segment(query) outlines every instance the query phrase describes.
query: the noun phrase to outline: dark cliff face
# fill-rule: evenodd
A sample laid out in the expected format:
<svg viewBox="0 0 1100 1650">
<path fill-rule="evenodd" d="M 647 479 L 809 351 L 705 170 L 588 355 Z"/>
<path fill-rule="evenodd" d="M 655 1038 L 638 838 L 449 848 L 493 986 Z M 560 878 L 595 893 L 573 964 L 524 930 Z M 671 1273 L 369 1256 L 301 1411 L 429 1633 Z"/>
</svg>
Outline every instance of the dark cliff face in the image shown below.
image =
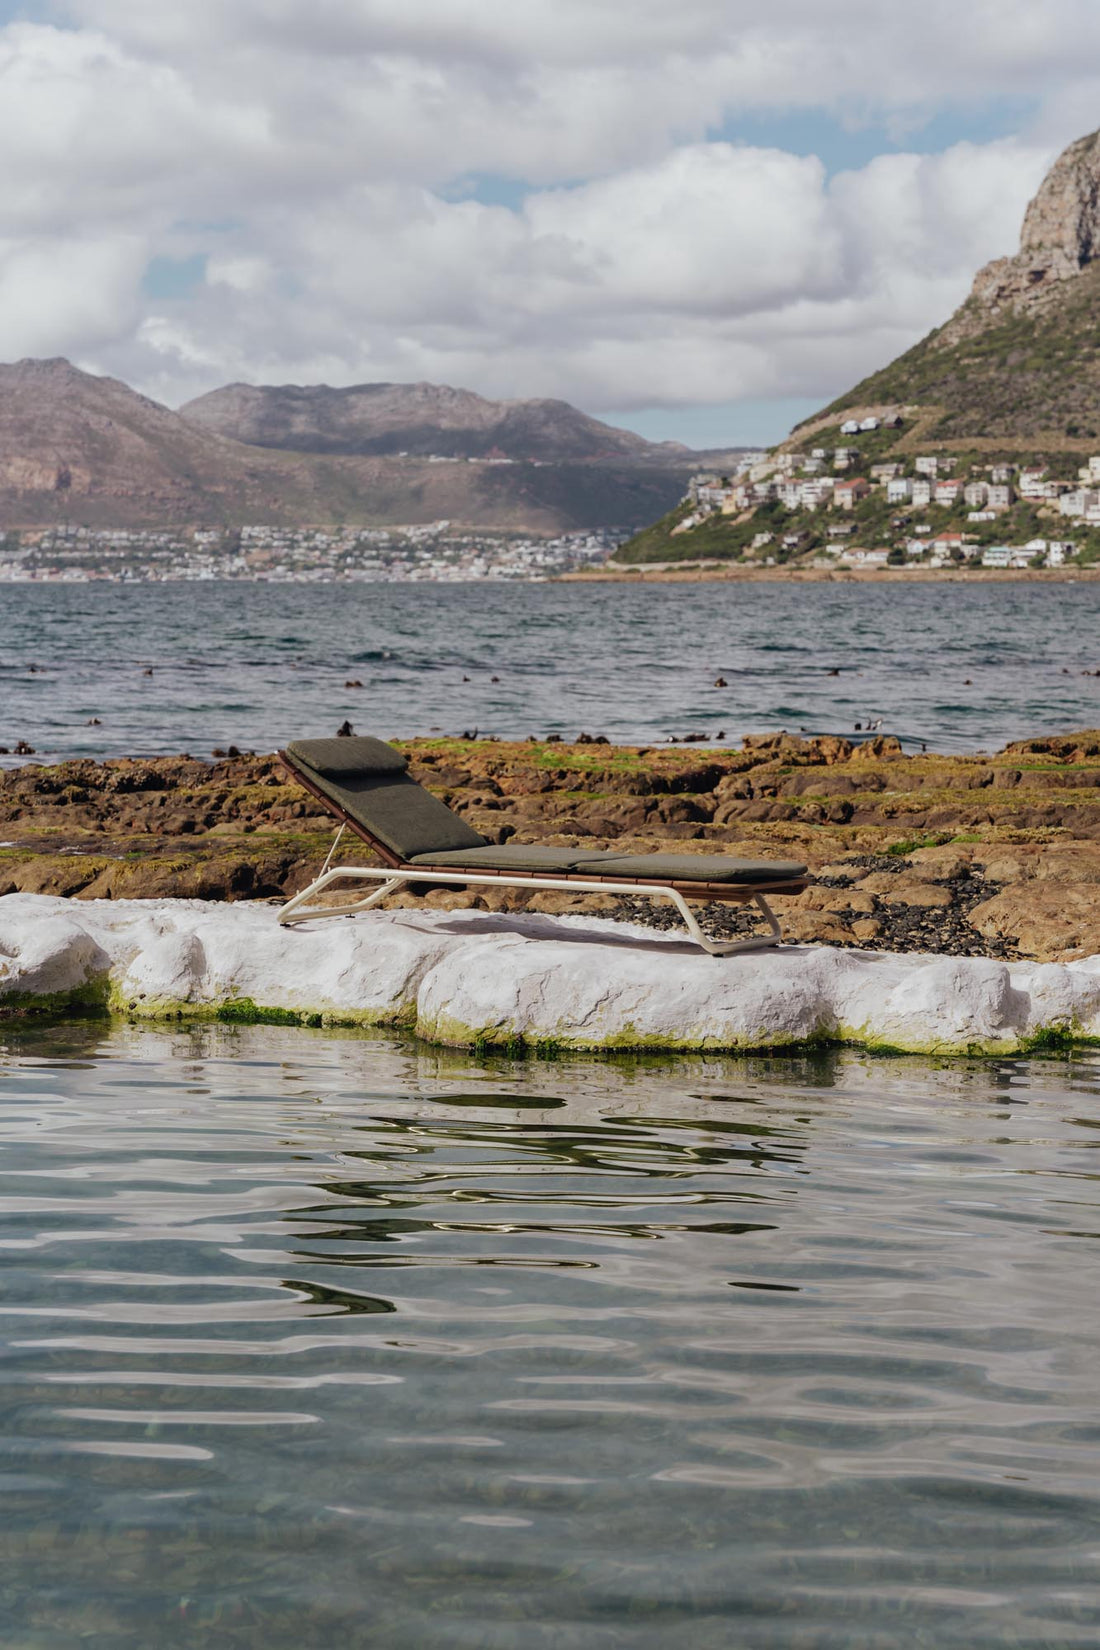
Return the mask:
<svg viewBox="0 0 1100 1650">
<path fill-rule="evenodd" d="M 183 406 L 181 415 L 204 429 L 261 447 L 323 453 L 436 455 L 459 458 L 501 457 L 546 462 L 579 462 L 609 460 L 669 464 L 669 451 L 629 432 L 604 424 L 560 400 L 490 401 L 471 392 L 438 385 L 378 383 L 339 388 L 324 386 L 227 386 Z"/>
</svg>

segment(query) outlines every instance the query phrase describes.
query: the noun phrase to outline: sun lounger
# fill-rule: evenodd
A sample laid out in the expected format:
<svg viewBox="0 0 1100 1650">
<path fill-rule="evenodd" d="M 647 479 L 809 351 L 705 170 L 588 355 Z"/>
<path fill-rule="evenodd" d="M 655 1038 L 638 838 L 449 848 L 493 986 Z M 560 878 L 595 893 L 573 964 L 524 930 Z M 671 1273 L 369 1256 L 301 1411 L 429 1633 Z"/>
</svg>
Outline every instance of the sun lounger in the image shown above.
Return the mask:
<svg viewBox="0 0 1100 1650">
<path fill-rule="evenodd" d="M 794 894 L 806 887 L 805 866 L 793 862 L 741 859 L 726 855 L 649 854 L 629 856 L 618 852 L 509 843 L 495 846 L 409 776 L 407 759 L 393 747 L 370 737 L 338 737 L 293 742 L 277 755 L 292 777 L 341 823 L 337 836 L 318 877 L 283 907 L 278 919 L 283 924 L 365 911 L 405 886 L 514 887 L 535 890 L 595 891 L 669 901 L 676 907 L 692 938 L 711 955 L 723 956 L 781 944 L 781 930 L 765 896 L 773 893 Z M 704 934 L 687 903 L 687 899 L 756 905 L 769 925 L 768 934 L 717 944 Z M 382 866 L 331 865 L 343 830 L 350 829 L 372 848 Z M 348 903 L 316 907 L 309 902 L 339 881 L 380 883 L 373 891 Z"/>
</svg>

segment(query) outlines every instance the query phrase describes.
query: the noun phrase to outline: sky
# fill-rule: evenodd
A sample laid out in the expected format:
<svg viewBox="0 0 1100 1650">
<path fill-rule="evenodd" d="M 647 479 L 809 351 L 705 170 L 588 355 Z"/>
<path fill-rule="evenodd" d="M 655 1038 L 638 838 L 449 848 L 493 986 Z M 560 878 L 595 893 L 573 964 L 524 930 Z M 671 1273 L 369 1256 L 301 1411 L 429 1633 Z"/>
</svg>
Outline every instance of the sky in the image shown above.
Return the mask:
<svg viewBox="0 0 1100 1650">
<path fill-rule="evenodd" d="M 430 380 L 497 397 L 557 396 L 651 437 L 702 446 L 766 443 L 923 336 L 961 302 L 979 265 L 1016 249 L 1023 209 L 1062 146 L 1100 124 L 1100 5 L 1088 0 L 788 0 L 285 0 L 0 0 L 0 359 L 63 355 L 90 371 L 113 374 L 172 407 L 225 382 L 338 384 Z"/>
</svg>

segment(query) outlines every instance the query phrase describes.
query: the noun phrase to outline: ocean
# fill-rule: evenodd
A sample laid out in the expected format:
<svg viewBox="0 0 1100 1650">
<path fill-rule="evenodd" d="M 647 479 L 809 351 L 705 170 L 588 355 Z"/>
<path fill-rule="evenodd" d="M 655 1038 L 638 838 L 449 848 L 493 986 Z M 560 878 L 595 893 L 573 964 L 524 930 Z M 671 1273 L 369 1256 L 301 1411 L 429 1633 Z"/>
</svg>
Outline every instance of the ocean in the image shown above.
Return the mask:
<svg viewBox="0 0 1100 1650">
<path fill-rule="evenodd" d="M 620 584 L 286 585 L 229 583 L 0 585 L 0 747 L 27 740 L 42 760 L 188 752 L 205 757 L 217 746 L 267 751 L 295 737 L 333 733 L 342 722 L 384 737 L 473 733 L 509 738 L 602 733 L 614 742 L 660 743 L 692 733 L 722 745 L 758 731 L 894 733 L 911 749 L 963 751 L 997 748 L 1014 738 L 1097 725 L 1100 720 L 1100 583 L 875 585 L 709 584 L 631 588 Z"/>
</svg>

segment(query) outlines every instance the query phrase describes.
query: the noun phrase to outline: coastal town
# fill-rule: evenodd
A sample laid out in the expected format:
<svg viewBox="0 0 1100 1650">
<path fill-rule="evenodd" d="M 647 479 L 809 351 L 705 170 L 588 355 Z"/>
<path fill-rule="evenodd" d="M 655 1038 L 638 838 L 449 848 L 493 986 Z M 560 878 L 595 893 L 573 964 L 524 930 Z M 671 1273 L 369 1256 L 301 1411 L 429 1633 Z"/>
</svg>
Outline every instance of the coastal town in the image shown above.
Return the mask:
<svg viewBox="0 0 1100 1650">
<path fill-rule="evenodd" d="M 259 524 L 232 529 L 198 526 L 176 529 L 126 529 L 94 528 L 73 523 L 26 531 L 9 531 L 0 537 L 0 582 L 80 583 L 85 582 L 257 581 L 303 583 L 349 582 L 389 582 L 540 581 L 604 562 L 627 534 L 597 528 L 550 537 L 474 531 L 442 520 L 430 524 L 387 527 L 289 528 Z"/>
<path fill-rule="evenodd" d="M 846 420 L 801 449 L 749 455 L 736 474 L 694 474 L 679 509 L 662 524 L 639 535 L 620 559 L 631 562 L 715 557 L 773 566 L 794 563 L 814 568 L 922 567 L 942 570 L 966 565 L 1004 570 L 1085 565 L 1100 559 L 1100 453 L 1083 462 L 1073 453 L 1026 462 L 935 449 L 902 454 L 895 443 L 904 421 L 900 414 Z"/>
</svg>

